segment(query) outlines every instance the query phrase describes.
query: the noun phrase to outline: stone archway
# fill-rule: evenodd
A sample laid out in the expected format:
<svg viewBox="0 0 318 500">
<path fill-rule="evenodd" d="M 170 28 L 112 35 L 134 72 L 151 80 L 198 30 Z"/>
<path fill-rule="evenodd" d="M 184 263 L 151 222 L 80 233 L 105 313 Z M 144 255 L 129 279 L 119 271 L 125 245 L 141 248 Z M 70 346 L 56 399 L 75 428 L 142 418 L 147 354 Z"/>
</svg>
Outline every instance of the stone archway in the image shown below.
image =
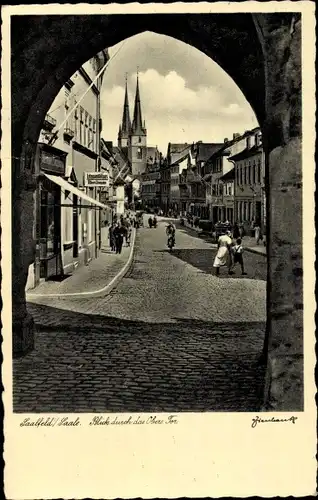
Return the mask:
<svg viewBox="0 0 318 500">
<path fill-rule="evenodd" d="M 27 316 L 24 290 L 29 264 L 33 256 L 32 230 L 34 177 L 33 172 L 33 158 L 43 118 L 64 82 L 87 60 L 102 49 L 140 32 L 149 30 L 174 37 L 194 46 L 216 61 L 236 82 L 253 108 L 262 129 L 267 157 L 268 282 L 267 305 L 268 309 L 267 364 L 267 381 L 265 395 L 265 408 L 275 410 L 301 410 L 303 405 L 302 290 L 302 220 L 301 129 L 301 14 L 280 14 L 216 14 L 130 15 L 130 23 L 122 24 L 120 15 L 68 16 L 12 16 L 11 21 L 12 45 L 12 84 L 13 230 L 15 237 L 13 248 L 13 342 L 15 354 L 23 353 L 33 346 L 32 319 Z"/>
</svg>

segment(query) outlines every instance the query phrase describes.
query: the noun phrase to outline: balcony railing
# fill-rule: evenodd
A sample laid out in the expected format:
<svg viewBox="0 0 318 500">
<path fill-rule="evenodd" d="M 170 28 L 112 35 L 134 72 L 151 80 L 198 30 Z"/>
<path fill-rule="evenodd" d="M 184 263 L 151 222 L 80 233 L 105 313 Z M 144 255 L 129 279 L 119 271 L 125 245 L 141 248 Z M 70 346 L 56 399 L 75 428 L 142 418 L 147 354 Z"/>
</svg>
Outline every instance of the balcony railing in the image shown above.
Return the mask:
<svg viewBox="0 0 318 500">
<path fill-rule="evenodd" d="M 71 139 L 74 137 L 74 131 L 69 127 L 65 127 L 64 130 L 64 136 L 65 136 Z"/>
<path fill-rule="evenodd" d="M 43 122 L 43 130 L 48 131 L 52 131 L 54 127 L 55 127 L 57 123 L 56 119 L 51 116 L 48 114 L 47 113 Z"/>
</svg>

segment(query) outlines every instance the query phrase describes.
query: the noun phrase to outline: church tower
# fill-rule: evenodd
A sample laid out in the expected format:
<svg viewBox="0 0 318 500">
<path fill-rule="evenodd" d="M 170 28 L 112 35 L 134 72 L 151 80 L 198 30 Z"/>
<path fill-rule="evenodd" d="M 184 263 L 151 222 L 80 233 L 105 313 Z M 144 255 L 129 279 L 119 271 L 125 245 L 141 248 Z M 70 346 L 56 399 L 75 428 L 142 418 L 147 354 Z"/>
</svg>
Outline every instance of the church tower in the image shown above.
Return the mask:
<svg viewBox="0 0 318 500">
<path fill-rule="evenodd" d="M 130 148 L 129 146 L 130 153 L 129 157 L 131 162 L 132 170 L 132 175 L 140 175 L 146 171 L 147 161 L 147 131 L 145 127 L 145 122 L 142 122 L 141 104 L 140 99 L 139 83 L 138 72 L 137 74 L 137 81 L 135 98 L 133 120 L 131 128 L 130 141 Z"/>
<path fill-rule="evenodd" d="M 118 147 L 125 150 L 125 149 L 129 147 L 130 143 L 131 123 L 130 119 L 129 104 L 128 96 L 127 81 L 127 77 L 126 75 L 125 95 L 123 113 L 122 119 L 122 123 L 119 127 L 118 138 Z"/>
</svg>

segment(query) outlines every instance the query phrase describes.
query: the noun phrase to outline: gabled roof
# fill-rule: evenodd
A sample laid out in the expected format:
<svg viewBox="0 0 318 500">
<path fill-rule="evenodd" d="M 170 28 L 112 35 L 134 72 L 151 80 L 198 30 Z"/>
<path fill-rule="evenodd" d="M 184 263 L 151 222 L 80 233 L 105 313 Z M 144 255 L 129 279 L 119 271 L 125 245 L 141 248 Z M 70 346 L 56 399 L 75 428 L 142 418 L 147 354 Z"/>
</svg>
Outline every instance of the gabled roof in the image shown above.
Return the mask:
<svg viewBox="0 0 318 500">
<path fill-rule="evenodd" d="M 173 161 L 170 165 L 171 166 L 175 165 L 182 161 L 188 156 L 191 146 L 188 146 L 187 148 L 182 151 L 178 153 L 172 153 L 176 156 Z"/>
<path fill-rule="evenodd" d="M 229 160 L 235 161 L 239 161 L 250 157 L 253 156 L 258 153 L 261 153 L 262 149 L 262 146 L 255 146 L 255 145 L 250 148 L 245 148 L 244 150 L 237 154 L 230 157 Z"/>
<path fill-rule="evenodd" d="M 117 147 L 113 147 L 113 155 L 117 163 L 117 173 L 115 173 L 115 178 L 118 174 L 118 181 L 122 180 L 124 182 L 123 180 L 129 171 L 130 173 L 131 167 L 130 162 L 126 153 L 122 148 Z"/>
<path fill-rule="evenodd" d="M 192 146 L 186 143 L 169 143 L 168 147 L 168 151 L 172 154 L 173 153 L 179 153 L 191 147 Z"/>
<path fill-rule="evenodd" d="M 196 160 L 199 162 L 203 161 L 207 161 L 210 157 L 213 154 L 221 149 L 224 145 L 224 143 L 205 143 L 201 142 L 203 143 L 197 143 L 195 147 L 197 148 Z"/>
</svg>

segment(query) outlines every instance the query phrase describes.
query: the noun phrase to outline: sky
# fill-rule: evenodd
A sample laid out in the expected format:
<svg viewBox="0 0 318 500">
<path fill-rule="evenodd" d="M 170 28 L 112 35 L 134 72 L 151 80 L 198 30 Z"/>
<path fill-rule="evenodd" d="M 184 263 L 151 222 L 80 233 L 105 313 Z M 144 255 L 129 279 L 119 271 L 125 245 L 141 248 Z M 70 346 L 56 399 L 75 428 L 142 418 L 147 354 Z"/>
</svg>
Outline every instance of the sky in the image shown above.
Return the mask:
<svg viewBox="0 0 318 500">
<path fill-rule="evenodd" d="M 243 132 L 258 125 L 254 112 L 241 91 L 228 74 L 221 69 L 214 61 L 197 49 L 176 39 L 150 32 L 144 32 L 123 41 L 109 49 L 110 60 L 104 75 L 101 97 L 101 115 L 103 122 L 103 138 L 117 144 L 118 127 L 121 122 L 124 98 L 125 76 L 127 72 L 130 112 L 132 119 L 136 82 L 137 66 L 139 71 L 139 80 L 142 114 L 142 118 L 146 122 L 148 146 L 156 146 L 166 156 L 168 143 L 191 143 L 201 140 L 205 142 L 223 142 L 225 138 L 231 138 L 234 133 Z"/>
</svg>

